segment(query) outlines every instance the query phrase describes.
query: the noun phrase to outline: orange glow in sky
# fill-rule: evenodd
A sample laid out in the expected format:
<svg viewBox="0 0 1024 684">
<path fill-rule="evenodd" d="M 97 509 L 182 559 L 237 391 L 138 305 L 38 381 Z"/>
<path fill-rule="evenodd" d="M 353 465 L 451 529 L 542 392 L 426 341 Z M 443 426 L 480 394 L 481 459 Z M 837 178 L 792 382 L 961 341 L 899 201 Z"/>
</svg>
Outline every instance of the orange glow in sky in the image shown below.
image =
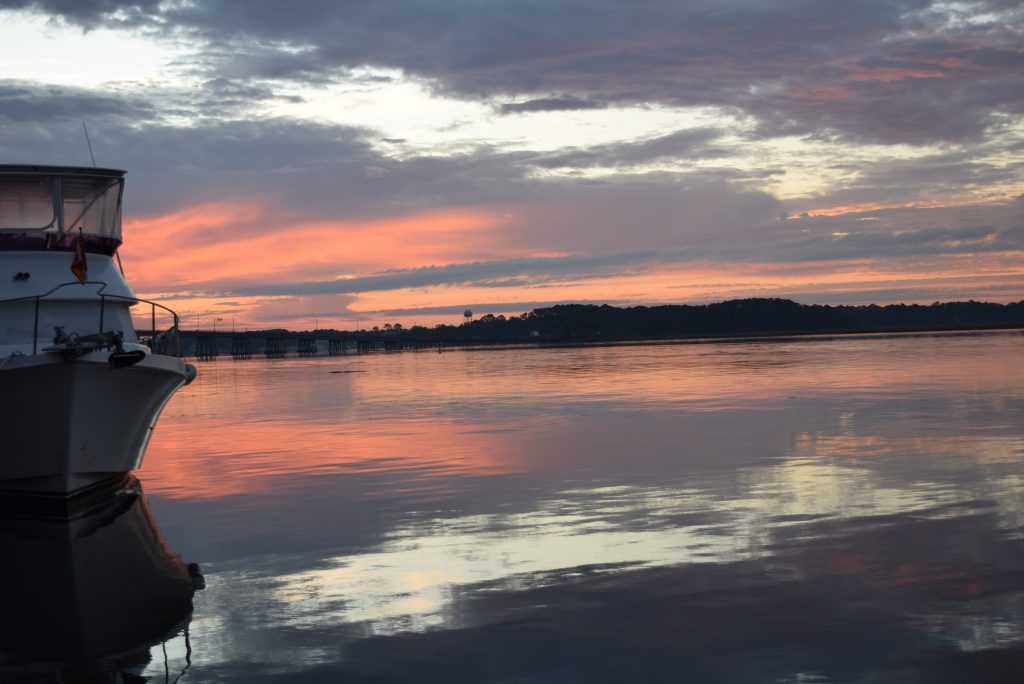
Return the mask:
<svg viewBox="0 0 1024 684">
<path fill-rule="evenodd" d="M 260 283 L 270 279 L 281 283 L 297 278 L 329 280 L 338 277 L 451 262 L 496 257 L 493 234 L 505 222 L 501 215 L 478 210 L 455 208 L 378 220 L 323 222 L 300 222 L 279 216 L 256 200 L 199 205 L 166 215 L 125 221 L 125 232 L 128 237 L 123 249 L 136 289 L 151 292 L 169 287 L 188 288 L 227 280 Z"/>
<path fill-rule="evenodd" d="M 931 287 L 918 301 L 957 297 L 967 283 L 993 290 L 989 300 L 1011 301 L 1020 295 L 998 290 L 1024 278 L 1017 255 L 990 253 L 916 258 L 837 259 L 817 262 L 691 260 L 679 263 L 659 263 L 550 275 L 497 276 L 487 281 L 437 282 L 413 286 L 397 284 L 331 288 L 333 292 L 303 290 L 307 285 L 443 268 L 453 264 L 483 264 L 495 260 L 567 257 L 565 251 L 516 243 L 517 220 L 538 220 L 529 207 L 489 206 L 445 208 L 384 217 L 330 221 L 308 220 L 284 214 L 260 199 L 240 199 L 188 207 L 163 215 L 127 219 L 125 229 L 124 261 L 129 280 L 140 295 L 156 297 L 182 314 L 184 328 L 210 328 L 216 319 L 236 329 L 291 328 L 367 329 L 386 323 L 429 326 L 462 322 L 462 309 L 515 316 L 545 303 L 586 302 L 626 305 L 658 303 L 695 303 L 745 297 L 817 296 L 820 303 L 861 291 L 860 303 L 893 301 L 885 290 Z M 813 210 L 809 215 L 835 218 L 894 207 L 873 203 Z M 904 203 L 898 207 L 940 207 L 956 203 L 951 199 Z M 293 286 L 299 289 L 275 294 L 275 286 Z"/>
</svg>

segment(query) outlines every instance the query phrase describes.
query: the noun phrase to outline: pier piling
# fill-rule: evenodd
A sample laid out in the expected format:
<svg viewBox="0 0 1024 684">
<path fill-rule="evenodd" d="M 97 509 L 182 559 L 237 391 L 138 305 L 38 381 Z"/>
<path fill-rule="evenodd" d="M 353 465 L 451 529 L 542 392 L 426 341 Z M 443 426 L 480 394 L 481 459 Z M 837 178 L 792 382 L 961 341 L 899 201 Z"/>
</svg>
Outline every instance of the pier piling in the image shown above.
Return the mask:
<svg viewBox="0 0 1024 684">
<path fill-rule="evenodd" d="M 216 337 L 207 335 L 196 337 L 195 350 L 195 357 L 202 361 L 215 359 L 218 355 L 218 351 L 216 343 Z"/>
<path fill-rule="evenodd" d="M 266 338 L 265 354 L 267 358 L 277 358 L 284 357 L 287 351 L 284 339 L 273 337 Z"/>
<path fill-rule="evenodd" d="M 234 359 L 251 359 L 253 355 L 253 348 L 250 338 L 246 337 L 236 337 L 238 336 L 232 338 L 232 345 L 231 354 Z"/>
</svg>

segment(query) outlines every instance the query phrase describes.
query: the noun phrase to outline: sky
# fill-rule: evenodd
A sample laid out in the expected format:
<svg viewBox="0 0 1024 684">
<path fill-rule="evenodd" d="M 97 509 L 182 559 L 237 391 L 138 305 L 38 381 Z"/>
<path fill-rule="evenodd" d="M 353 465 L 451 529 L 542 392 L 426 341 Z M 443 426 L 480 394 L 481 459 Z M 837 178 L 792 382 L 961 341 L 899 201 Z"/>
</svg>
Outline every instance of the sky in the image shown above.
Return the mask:
<svg viewBox="0 0 1024 684">
<path fill-rule="evenodd" d="M 618 304 L 702 303 L 742 297 L 784 297 L 805 303 L 852 304 L 965 300 L 1020 301 L 1024 293 L 1024 3 L 1003 1 L 857 0 L 528 0 L 236 1 L 218 0 L 0 0 L 0 163 L 92 164 L 81 123 L 87 124 L 97 165 L 128 170 L 122 262 L 138 295 L 168 302 L 192 325 L 306 329 L 459 323 L 465 311 L 508 315 L 568 302 Z"/>
</svg>

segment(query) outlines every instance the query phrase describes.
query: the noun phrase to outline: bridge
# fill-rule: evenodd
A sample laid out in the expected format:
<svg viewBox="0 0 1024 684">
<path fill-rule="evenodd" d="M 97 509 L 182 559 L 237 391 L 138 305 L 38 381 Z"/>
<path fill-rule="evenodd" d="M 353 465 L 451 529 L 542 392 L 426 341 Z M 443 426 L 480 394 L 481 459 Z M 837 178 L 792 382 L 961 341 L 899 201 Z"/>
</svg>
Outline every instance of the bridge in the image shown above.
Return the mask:
<svg viewBox="0 0 1024 684">
<path fill-rule="evenodd" d="M 252 332 L 240 332 L 204 330 L 181 331 L 180 338 L 181 352 L 185 355 L 192 355 L 199 360 L 212 360 L 220 356 L 230 356 L 236 359 L 248 359 L 258 356 L 281 358 L 288 356 L 310 357 L 320 355 L 337 356 L 351 353 L 388 352 L 433 349 L 440 351 L 451 348 L 516 345 L 538 341 L 529 339 L 440 339 L 403 334 L 399 335 L 381 333 L 260 331 Z M 158 331 L 155 337 L 157 349 L 168 344 L 167 332 Z M 152 331 L 138 330 L 139 337 L 153 338 Z"/>
</svg>

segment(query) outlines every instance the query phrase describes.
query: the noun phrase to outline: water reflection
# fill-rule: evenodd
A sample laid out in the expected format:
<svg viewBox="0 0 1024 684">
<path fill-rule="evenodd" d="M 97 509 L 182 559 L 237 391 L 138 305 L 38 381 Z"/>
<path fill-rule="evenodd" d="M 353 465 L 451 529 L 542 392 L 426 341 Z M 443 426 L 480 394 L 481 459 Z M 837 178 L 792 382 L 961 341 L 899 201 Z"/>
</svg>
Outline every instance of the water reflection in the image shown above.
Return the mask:
<svg viewBox="0 0 1024 684">
<path fill-rule="evenodd" d="M 709 474 L 693 475 L 682 481 L 653 485 L 600 486 L 560 491 L 556 497 L 533 501 L 528 511 L 505 511 L 453 517 L 424 516 L 393 527 L 375 548 L 323 559 L 316 569 L 281 573 L 278 587 L 267 599 L 277 603 L 279 624 L 298 625 L 333 619 L 362 623 L 369 633 L 384 634 L 460 624 L 455 604 L 462 587 L 517 578 L 518 583 L 561 570 L 601 566 L 635 570 L 642 567 L 731 563 L 777 555 L 779 542 L 810 541 L 811 534 L 831 538 L 870 521 L 874 524 L 903 516 L 927 518 L 955 515 L 980 507 L 996 520 L 1019 519 L 1023 491 L 1018 481 L 989 483 L 983 499 L 970 498 L 965 491 L 937 482 L 884 482 L 876 473 L 857 464 L 820 463 L 796 458 L 765 467 L 739 469 L 729 480 L 730 496 L 724 496 L 721 479 Z"/>
<path fill-rule="evenodd" d="M 771 555 L 714 564 L 685 564 L 624 570 L 614 565 L 574 567 L 463 586 L 456 591 L 457 618 L 449 629 L 371 636 L 348 647 L 345 661 L 318 667 L 319 680 L 345 675 L 362 682 L 385 676 L 398 681 L 503 681 L 670 682 L 863 681 L 914 682 L 1015 681 L 1023 660 L 1024 594 L 1020 592 L 1021 550 L 1001 533 L 993 517 L 981 506 L 960 510 L 933 508 L 923 517 L 902 515 L 837 525 L 806 524 L 794 538 L 776 540 Z"/>
<path fill-rule="evenodd" d="M 868 337 L 771 343 L 384 355 L 312 360 L 217 362 L 172 402 L 154 439 L 144 473 L 173 544 L 211 567 L 211 590 L 202 594 L 191 626 L 203 661 L 200 680 L 393 681 L 994 681 L 1024 662 L 1024 534 L 1024 371 L 1019 363 L 1024 335 Z"/>
<path fill-rule="evenodd" d="M 161 681 L 171 676 L 169 662 L 151 663 L 151 646 L 156 643 L 165 654 L 167 641 L 187 632 L 194 588 L 193 572 L 166 546 L 137 481 L 132 478 L 67 516 L 67 510 L 52 511 L 38 501 L 5 500 L 0 522 L 0 547 L 4 561 L 0 566 L 0 605 L 4 606 L 0 626 L 0 678 L 4 681 L 58 682 L 75 681 L 104 682 Z M 148 666 L 154 668 L 154 678 L 143 676 Z"/>
</svg>

